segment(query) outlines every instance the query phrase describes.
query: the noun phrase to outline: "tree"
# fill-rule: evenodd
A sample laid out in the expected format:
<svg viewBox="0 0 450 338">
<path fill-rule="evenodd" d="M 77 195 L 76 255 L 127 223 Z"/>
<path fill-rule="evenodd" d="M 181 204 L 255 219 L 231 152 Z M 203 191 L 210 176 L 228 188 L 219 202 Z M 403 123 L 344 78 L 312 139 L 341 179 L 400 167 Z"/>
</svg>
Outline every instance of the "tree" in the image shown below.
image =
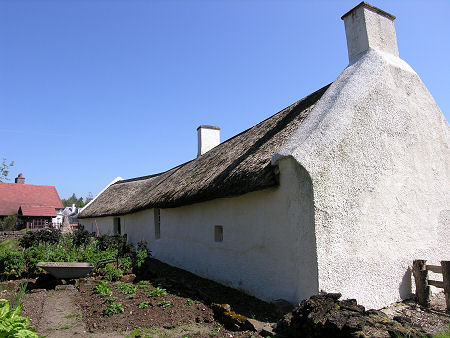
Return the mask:
<svg viewBox="0 0 450 338">
<path fill-rule="evenodd" d="M 74 203 L 77 208 L 81 208 L 84 207 L 87 203 L 93 199 L 92 194 L 93 193 L 89 193 L 87 197 L 83 200 L 83 197 L 78 198 L 74 192 L 72 195 L 72 196 L 67 199 L 63 199 L 61 200 L 64 207 L 71 207 Z"/>
<path fill-rule="evenodd" d="M 13 166 L 14 166 L 14 161 L 11 161 L 10 164 L 7 164 L 7 162 L 5 158 L 3 158 L 2 163 L 0 166 L 0 182 L 8 181 L 11 180 L 7 177 L 9 173 L 9 168 Z"/>
</svg>

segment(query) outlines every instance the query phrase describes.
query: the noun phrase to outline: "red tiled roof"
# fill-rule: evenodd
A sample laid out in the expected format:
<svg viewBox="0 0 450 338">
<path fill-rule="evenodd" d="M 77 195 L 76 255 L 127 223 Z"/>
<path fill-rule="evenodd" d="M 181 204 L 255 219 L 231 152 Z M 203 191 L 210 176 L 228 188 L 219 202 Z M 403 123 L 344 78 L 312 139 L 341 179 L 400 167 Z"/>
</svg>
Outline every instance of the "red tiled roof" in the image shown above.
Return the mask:
<svg viewBox="0 0 450 338">
<path fill-rule="evenodd" d="M 19 209 L 19 215 L 26 216 L 47 216 L 56 217 L 56 212 L 54 207 L 42 206 L 28 206 L 22 205 Z"/>
<path fill-rule="evenodd" d="M 25 184 L 7 183 L 0 182 L 0 216 L 11 215 L 16 214 L 21 206 L 47 207 L 51 207 L 54 209 L 62 209 L 63 207 L 60 199 L 55 187 L 53 186 L 49 186 Z"/>
</svg>

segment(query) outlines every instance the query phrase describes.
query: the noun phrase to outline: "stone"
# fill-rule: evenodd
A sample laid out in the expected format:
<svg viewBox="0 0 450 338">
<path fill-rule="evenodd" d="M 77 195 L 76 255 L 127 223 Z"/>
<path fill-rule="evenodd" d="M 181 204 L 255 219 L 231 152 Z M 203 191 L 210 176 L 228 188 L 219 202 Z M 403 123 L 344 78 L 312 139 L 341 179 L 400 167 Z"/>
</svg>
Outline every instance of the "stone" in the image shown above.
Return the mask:
<svg viewBox="0 0 450 338">
<path fill-rule="evenodd" d="M 130 283 L 134 283 L 132 282 L 136 279 L 136 275 L 134 274 L 129 274 L 122 276 L 120 280 L 121 282 Z"/>
<path fill-rule="evenodd" d="M 270 303 L 274 306 L 276 311 L 281 315 L 283 315 L 293 310 L 294 308 L 294 306 L 289 302 L 283 299 L 278 299 L 273 301 Z"/>
</svg>

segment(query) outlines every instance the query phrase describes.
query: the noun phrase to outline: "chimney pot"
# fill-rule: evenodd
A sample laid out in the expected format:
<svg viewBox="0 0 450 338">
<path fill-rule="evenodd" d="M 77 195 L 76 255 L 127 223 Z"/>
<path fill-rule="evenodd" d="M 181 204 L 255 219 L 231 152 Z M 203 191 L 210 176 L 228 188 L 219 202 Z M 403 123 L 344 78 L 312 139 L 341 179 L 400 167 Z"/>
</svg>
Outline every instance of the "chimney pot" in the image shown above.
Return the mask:
<svg viewBox="0 0 450 338">
<path fill-rule="evenodd" d="M 25 179 L 22 174 L 21 172 L 15 179 L 15 183 L 18 184 L 24 184 L 25 180 Z"/>
<path fill-rule="evenodd" d="M 197 157 L 198 157 L 220 144 L 220 128 L 216 126 L 201 125 L 197 128 L 198 144 L 198 152 Z"/>
<path fill-rule="evenodd" d="M 365 2 L 361 3 L 345 14 L 341 18 L 344 22 L 346 34 L 349 60 L 350 63 L 357 59 L 362 53 L 370 49 L 379 50 L 399 57 L 394 21 L 396 17 Z"/>
</svg>

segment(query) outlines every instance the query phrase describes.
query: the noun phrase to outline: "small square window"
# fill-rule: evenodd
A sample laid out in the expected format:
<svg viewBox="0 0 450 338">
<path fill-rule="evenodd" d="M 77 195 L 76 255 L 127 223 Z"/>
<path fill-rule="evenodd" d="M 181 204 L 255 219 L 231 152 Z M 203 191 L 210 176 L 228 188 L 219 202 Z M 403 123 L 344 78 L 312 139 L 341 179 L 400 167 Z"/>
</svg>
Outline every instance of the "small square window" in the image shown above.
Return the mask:
<svg viewBox="0 0 450 338">
<path fill-rule="evenodd" d="M 223 226 L 217 225 L 214 228 L 214 238 L 215 242 L 222 242 L 223 240 Z"/>
</svg>

